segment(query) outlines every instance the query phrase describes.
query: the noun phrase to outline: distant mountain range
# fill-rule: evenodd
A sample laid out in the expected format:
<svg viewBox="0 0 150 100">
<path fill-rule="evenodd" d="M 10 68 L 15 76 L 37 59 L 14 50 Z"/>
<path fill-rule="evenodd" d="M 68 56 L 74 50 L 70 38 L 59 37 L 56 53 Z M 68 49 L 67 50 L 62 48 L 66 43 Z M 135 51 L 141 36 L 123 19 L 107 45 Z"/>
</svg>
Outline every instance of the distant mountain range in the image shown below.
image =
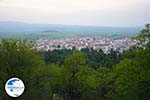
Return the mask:
<svg viewBox="0 0 150 100">
<path fill-rule="evenodd" d="M 18 22 L 0 22 L 0 37 L 3 38 L 10 38 L 13 36 L 11 35 L 16 35 L 16 37 L 14 36 L 12 37 L 16 38 L 20 38 L 24 37 L 26 39 L 30 39 L 47 38 L 51 38 L 49 39 L 58 38 L 75 37 L 92 36 L 99 36 L 112 37 L 117 36 L 121 37 L 128 36 L 136 36 L 142 28 L 143 27 L 114 27 L 96 26 L 88 26 L 70 25 L 62 25 L 44 24 L 33 24 Z"/>
</svg>

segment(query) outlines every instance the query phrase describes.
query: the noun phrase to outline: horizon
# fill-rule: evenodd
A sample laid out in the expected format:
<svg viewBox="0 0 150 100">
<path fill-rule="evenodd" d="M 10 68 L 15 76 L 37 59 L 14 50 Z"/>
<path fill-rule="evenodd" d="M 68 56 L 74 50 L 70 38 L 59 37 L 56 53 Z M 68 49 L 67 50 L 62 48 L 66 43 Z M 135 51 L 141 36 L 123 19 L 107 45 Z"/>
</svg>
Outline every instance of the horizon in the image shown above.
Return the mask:
<svg viewBox="0 0 150 100">
<path fill-rule="evenodd" d="M 145 23 L 144 25 L 137 26 L 139 25 L 133 26 L 110 26 L 106 25 L 108 26 L 96 25 L 86 25 L 72 24 L 57 24 L 43 23 L 36 23 L 32 22 L 34 23 L 29 22 L 17 21 L 13 21 L 7 20 L 5 21 L 0 21 L 0 23 L 9 23 L 22 24 L 36 25 L 56 25 L 60 26 L 58 25 L 62 26 L 60 25 L 65 26 L 70 26 L 81 27 L 79 26 L 84 27 L 104 27 L 117 28 L 139 28 L 140 27 L 141 28 L 145 26 L 145 25 L 149 23 Z"/>
<path fill-rule="evenodd" d="M 150 9 L 150 1 L 148 0 L 125 0 L 127 1 L 114 0 L 108 1 L 110 0 L 96 0 L 90 1 L 92 0 L 86 0 L 86 4 L 84 0 L 71 0 L 73 1 L 67 0 L 60 0 L 62 1 L 54 0 L 1 0 L 0 3 L 0 21 L 8 21 L 21 22 L 37 24 L 52 24 L 69 25 L 90 26 L 100 26 L 121 27 L 128 27 L 143 26 L 147 23 L 150 23 Z"/>
</svg>

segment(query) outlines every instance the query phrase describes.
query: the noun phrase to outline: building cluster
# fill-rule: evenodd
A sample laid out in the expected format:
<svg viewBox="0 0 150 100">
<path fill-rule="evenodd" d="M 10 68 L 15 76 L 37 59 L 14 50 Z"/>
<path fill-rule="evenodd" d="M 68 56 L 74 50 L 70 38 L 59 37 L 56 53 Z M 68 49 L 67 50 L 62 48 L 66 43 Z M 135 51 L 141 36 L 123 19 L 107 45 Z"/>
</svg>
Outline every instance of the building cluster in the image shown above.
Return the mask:
<svg viewBox="0 0 150 100">
<path fill-rule="evenodd" d="M 135 45 L 137 42 L 137 40 L 129 38 L 119 39 L 116 40 L 108 38 L 92 37 L 84 37 L 82 38 L 72 38 L 60 39 L 54 40 L 40 39 L 36 41 L 36 48 L 39 50 L 46 50 L 44 51 L 52 50 L 50 51 L 54 50 L 69 49 L 77 48 L 75 49 L 81 50 L 83 48 L 93 48 L 94 50 L 98 50 L 102 49 L 104 52 L 105 53 L 109 53 L 111 49 L 112 49 L 121 53 L 125 50 L 128 50 L 131 45 Z"/>
</svg>

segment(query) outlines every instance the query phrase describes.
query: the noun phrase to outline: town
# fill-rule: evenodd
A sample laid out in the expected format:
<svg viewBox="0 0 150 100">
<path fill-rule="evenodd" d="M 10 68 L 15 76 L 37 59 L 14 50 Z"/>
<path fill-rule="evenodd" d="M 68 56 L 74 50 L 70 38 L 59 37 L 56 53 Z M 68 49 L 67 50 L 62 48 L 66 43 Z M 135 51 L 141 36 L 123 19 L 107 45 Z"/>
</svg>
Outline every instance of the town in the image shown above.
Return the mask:
<svg viewBox="0 0 150 100">
<path fill-rule="evenodd" d="M 110 51 L 112 48 L 114 51 L 118 51 L 119 53 L 123 53 L 123 51 L 128 50 L 130 46 L 134 45 L 138 42 L 136 41 L 138 40 L 134 39 L 128 37 L 123 39 L 117 39 L 115 40 L 110 38 L 94 37 L 84 37 L 80 38 L 72 38 L 60 39 L 52 40 L 44 39 L 40 39 L 36 41 L 36 48 L 39 50 L 47 51 L 49 50 L 53 51 L 52 50 L 71 49 L 76 48 L 77 50 L 81 50 L 83 48 L 92 48 L 97 51 L 101 49 L 102 51 L 103 49 L 103 52 L 107 54 L 111 52 Z"/>
</svg>

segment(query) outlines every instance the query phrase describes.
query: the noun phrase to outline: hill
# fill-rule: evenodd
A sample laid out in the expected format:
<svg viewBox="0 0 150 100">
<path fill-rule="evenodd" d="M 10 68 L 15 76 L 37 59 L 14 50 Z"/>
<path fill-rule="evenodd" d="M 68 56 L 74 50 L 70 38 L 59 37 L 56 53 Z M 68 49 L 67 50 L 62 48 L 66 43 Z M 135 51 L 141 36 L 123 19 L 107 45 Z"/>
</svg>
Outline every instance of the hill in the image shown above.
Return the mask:
<svg viewBox="0 0 150 100">
<path fill-rule="evenodd" d="M 115 27 L 97 26 L 89 26 L 71 25 L 64 25 L 46 24 L 32 24 L 20 22 L 0 22 L 0 37 L 3 38 L 9 38 L 26 39 L 37 39 L 41 38 L 52 39 L 61 38 L 78 37 L 93 36 L 108 37 L 117 38 L 121 38 L 129 36 L 134 36 L 138 35 L 138 33 L 141 29 L 143 27 Z"/>
</svg>

